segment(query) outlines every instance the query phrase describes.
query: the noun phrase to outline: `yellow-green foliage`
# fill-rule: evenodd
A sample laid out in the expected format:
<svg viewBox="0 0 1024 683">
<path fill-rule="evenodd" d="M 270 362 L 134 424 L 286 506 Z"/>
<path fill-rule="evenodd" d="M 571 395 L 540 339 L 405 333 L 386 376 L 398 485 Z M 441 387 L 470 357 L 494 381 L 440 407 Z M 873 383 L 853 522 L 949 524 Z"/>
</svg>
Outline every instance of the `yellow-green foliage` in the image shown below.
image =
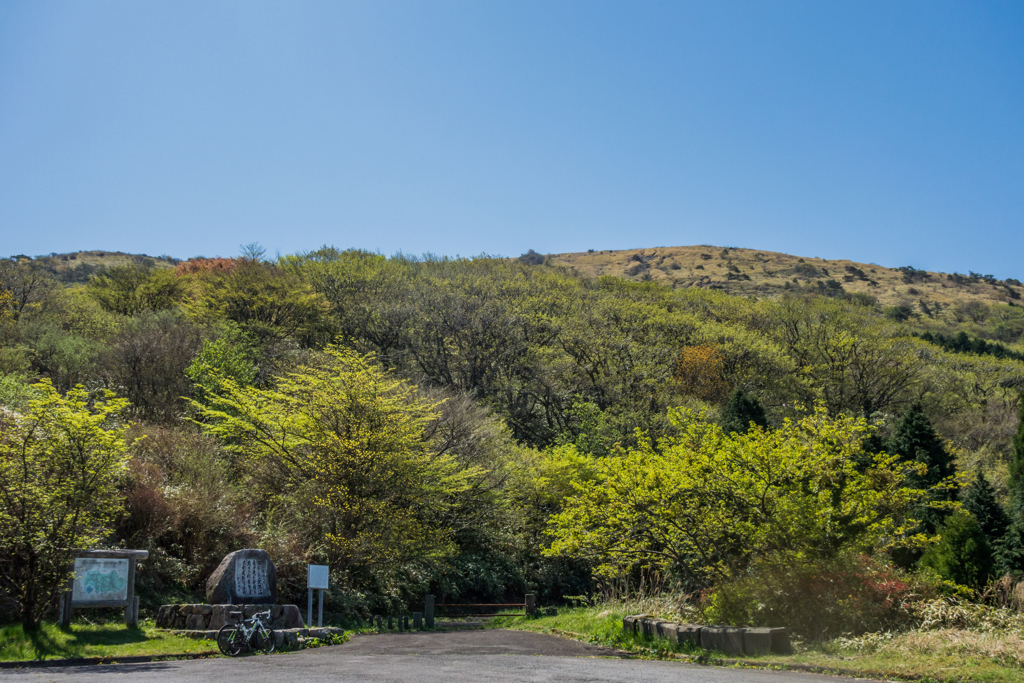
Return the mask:
<svg viewBox="0 0 1024 683">
<path fill-rule="evenodd" d="M 23 622 L 28 628 L 36 627 L 44 609 L 52 604 L 58 587 L 66 580 L 71 549 L 93 546 L 103 538 L 123 508 L 116 488 L 127 464 L 126 424 L 119 419 L 129 403 L 108 393 L 94 402 L 82 386 L 71 389 L 65 398 L 46 380 L 34 386 L 38 397 L 29 400 L 27 414 L 3 417 L 0 433 L 0 586 L 21 603 Z"/>
<path fill-rule="evenodd" d="M 613 576 L 633 566 L 667 567 L 697 580 L 722 580 L 742 569 L 751 558 L 785 550 L 814 557 L 833 555 L 845 548 L 872 550 L 922 541 L 907 534 L 916 522 L 910 514 L 924 493 L 907 487 L 908 477 L 918 466 L 899 463 L 895 456 L 864 454 L 861 440 L 870 432 L 866 420 L 846 417 L 829 418 L 822 407 L 800 420 L 787 420 L 778 430 L 729 435 L 691 411 L 677 410 L 669 416 L 678 433 L 662 440 L 656 449 L 645 444 L 622 455 L 598 461 L 596 480 L 577 483 L 578 495 L 566 501 L 564 511 L 551 518 L 552 554 L 582 555 L 594 559 L 601 574 Z"/>
<path fill-rule="evenodd" d="M 413 386 L 384 372 L 371 357 L 329 346 L 317 363 L 303 366 L 279 379 L 273 387 L 264 389 L 241 386 L 226 378 L 222 395 L 210 394 L 204 404 L 194 404 L 207 432 L 225 439 L 239 454 L 239 462 L 271 505 L 295 496 L 316 506 L 315 514 L 334 561 L 344 566 L 373 566 L 416 558 L 443 557 L 452 551 L 449 531 L 439 521 L 456 499 L 481 473 L 478 468 L 461 466 L 453 455 L 433 452 L 424 431 L 435 416 L 436 406 L 417 397 Z"/>
</svg>

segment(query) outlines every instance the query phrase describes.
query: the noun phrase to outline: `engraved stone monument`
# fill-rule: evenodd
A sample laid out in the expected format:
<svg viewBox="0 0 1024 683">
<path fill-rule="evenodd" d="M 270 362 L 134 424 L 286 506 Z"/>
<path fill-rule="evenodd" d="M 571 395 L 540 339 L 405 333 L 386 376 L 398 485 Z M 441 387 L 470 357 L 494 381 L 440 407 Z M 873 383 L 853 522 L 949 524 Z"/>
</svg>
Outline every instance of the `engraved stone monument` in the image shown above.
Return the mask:
<svg viewBox="0 0 1024 683">
<path fill-rule="evenodd" d="M 277 604 L 276 569 L 267 552 L 259 549 L 245 549 L 228 554 L 209 578 L 206 585 L 207 602 L 214 605 L 229 604 Z"/>
</svg>

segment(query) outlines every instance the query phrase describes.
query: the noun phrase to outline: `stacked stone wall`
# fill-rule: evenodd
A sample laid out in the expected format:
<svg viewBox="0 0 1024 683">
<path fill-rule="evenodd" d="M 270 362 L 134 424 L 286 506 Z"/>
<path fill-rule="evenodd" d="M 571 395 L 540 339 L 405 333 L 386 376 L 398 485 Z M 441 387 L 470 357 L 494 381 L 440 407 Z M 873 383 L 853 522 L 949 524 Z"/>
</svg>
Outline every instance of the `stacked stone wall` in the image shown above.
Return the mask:
<svg viewBox="0 0 1024 683">
<path fill-rule="evenodd" d="M 657 618 L 647 614 L 628 615 L 623 618 L 623 629 L 634 634 L 641 635 L 648 639 L 662 638 L 679 645 L 689 644 L 703 649 L 721 652 L 729 655 L 792 654 L 788 628 L 748 628 L 725 626 L 715 626 L 688 624 L 680 624 Z"/>
<path fill-rule="evenodd" d="M 155 620 L 157 628 L 194 631 L 219 630 L 222 626 L 235 620 L 232 614 L 241 614 L 242 618 L 249 618 L 257 613 L 269 610 L 271 618 L 269 627 L 273 629 L 289 629 L 302 628 L 304 624 L 299 609 L 296 605 L 248 604 L 243 605 L 235 604 L 171 604 L 162 606 L 158 609 Z"/>
</svg>

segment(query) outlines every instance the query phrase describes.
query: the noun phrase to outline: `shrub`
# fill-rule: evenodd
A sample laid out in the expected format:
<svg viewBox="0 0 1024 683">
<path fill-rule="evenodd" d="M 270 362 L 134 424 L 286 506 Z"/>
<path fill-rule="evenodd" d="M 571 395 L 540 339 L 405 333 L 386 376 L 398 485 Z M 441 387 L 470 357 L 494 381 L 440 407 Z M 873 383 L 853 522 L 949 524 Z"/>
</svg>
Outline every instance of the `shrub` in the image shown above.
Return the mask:
<svg viewBox="0 0 1024 683">
<path fill-rule="evenodd" d="M 846 555 L 831 559 L 806 559 L 791 555 L 780 555 L 755 564 L 745 576 L 717 588 L 705 596 L 705 616 L 710 623 L 723 623 L 739 626 L 787 626 L 795 634 L 811 640 L 821 640 L 843 634 L 853 634 L 898 627 L 914 617 L 909 605 L 922 595 L 933 596 L 936 592 L 935 583 L 901 571 L 879 560 L 859 555 Z"/>
</svg>

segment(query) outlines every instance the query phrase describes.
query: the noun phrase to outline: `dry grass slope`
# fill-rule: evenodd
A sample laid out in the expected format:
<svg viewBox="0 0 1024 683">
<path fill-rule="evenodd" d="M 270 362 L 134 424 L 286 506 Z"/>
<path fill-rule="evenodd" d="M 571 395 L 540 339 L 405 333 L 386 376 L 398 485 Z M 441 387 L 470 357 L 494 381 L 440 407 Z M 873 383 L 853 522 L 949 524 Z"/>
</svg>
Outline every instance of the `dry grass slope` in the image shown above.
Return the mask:
<svg viewBox="0 0 1024 683">
<path fill-rule="evenodd" d="M 721 289 L 734 295 L 768 297 L 776 296 L 787 290 L 836 281 L 849 294 L 861 292 L 871 295 L 883 306 L 907 305 L 916 308 L 938 304 L 940 308 L 952 307 L 974 301 L 986 303 L 1021 303 L 1024 288 L 1014 282 L 965 276 L 961 278 L 941 273 L 893 268 L 850 261 L 803 257 L 768 251 L 700 245 L 612 251 L 596 251 L 548 255 L 549 263 L 570 267 L 581 273 L 592 276 L 608 275 L 638 281 L 652 281 L 675 287 L 696 287 Z"/>
</svg>

